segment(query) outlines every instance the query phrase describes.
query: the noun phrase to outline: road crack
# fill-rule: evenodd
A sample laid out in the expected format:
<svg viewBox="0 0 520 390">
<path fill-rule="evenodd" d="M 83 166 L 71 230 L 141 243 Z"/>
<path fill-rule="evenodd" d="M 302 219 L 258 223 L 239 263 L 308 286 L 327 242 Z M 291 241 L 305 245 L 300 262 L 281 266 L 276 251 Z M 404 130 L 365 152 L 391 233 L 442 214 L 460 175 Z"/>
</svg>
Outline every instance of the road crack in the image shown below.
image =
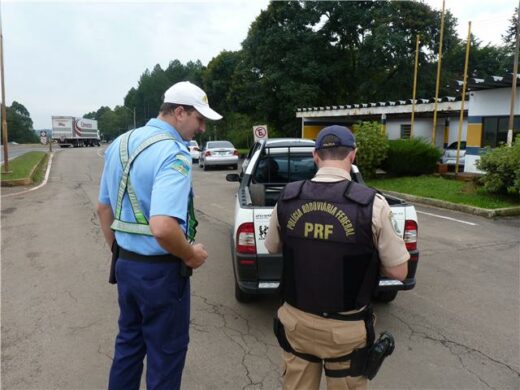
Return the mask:
<svg viewBox="0 0 520 390">
<path fill-rule="evenodd" d="M 268 375 L 274 371 L 278 370 L 278 366 L 272 362 L 268 355 L 268 351 L 269 347 L 277 347 L 273 344 L 267 343 L 255 335 L 249 320 L 233 309 L 227 306 L 211 302 L 208 298 L 194 294 L 193 297 L 200 299 L 207 307 L 204 311 L 218 316 L 222 322 L 222 326 L 214 325 L 218 328 L 222 328 L 223 335 L 241 350 L 242 354 L 240 363 L 245 373 L 248 382 L 242 389 L 257 389 L 264 389 L 264 382 Z M 255 374 L 258 375 L 258 359 L 265 359 L 269 368 L 264 375 L 261 376 L 261 380 L 255 380 L 253 373 L 249 370 L 249 365 L 247 360 L 252 357 L 255 361 Z M 194 331 L 201 331 L 208 332 L 199 324 L 195 321 L 192 321 Z M 236 325 L 237 321 L 242 322 L 245 329 L 241 329 L 240 325 Z M 206 322 L 205 326 L 209 325 Z"/>
<path fill-rule="evenodd" d="M 491 389 L 496 389 L 488 383 L 476 372 L 475 372 L 468 367 L 463 360 L 463 355 L 468 354 L 475 354 L 479 355 L 485 359 L 490 361 L 499 366 L 505 368 L 518 377 L 520 377 L 520 372 L 516 370 L 511 366 L 490 356 L 479 350 L 448 338 L 439 331 L 441 338 L 430 336 L 424 332 L 415 330 L 408 322 L 393 313 L 388 313 L 393 317 L 406 326 L 410 332 L 408 339 L 411 341 L 412 337 L 416 336 L 428 340 L 439 343 L 449 350 L 452 355 L 456 356 L 464 369 L 476 377 L 481 382 Z M 456 351 L 458 347 L 463 351 Z"/>
</svg>

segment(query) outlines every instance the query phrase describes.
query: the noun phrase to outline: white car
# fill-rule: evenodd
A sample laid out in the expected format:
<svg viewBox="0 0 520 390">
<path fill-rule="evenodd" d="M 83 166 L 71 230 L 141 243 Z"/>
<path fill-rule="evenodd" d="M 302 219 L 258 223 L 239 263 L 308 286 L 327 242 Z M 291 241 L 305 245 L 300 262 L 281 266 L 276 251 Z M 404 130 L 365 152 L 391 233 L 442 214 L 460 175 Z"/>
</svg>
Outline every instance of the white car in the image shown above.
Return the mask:
<svg viewBox="0 0 520 390">
<path fill-rule="evenodd" d="M 189 149 L 191 156 L 193 162 L 198 162 L 200 157 L 200 149 L 198 144 L 196 140 L 191 140 L 189 144 Z"/>
<path fill-rule="evenodd" d="M 239 155 L 238 151 L 231 142 L 223 140 L 208 141 L 201 152 L 199 160 L 199 166 L 205 170 L 206 170 L 210 167 L 221 166 L 230 166 L 234 169 L 238 168 Z"/>
<path fill-rule="evenodd" d="M 441 163 L 449 165 L 456 165 L 457 142 L 453 142 L 445 149 L 444 153 L 441 158 Z M 461 141 L 459 152 L 459 166 L 463 166 L 465 163 L 466 141 Z"/>
</svg>

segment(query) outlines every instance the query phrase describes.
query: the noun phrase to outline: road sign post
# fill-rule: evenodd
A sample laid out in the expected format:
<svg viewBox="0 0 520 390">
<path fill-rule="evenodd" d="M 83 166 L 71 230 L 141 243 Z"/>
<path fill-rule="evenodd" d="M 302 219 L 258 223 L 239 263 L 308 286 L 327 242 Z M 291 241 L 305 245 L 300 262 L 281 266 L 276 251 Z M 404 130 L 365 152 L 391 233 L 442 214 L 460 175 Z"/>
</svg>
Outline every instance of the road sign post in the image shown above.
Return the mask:
<svg viewBox="0 0 520 390">
<path fill-rule="evenodd" d="M 257 126 L 253 126 L 253 133 L 255 142 L 259 140 L 266 139 L 268 139 L 268 134 L 267 125 L 255 125 Z"/>
</svg>

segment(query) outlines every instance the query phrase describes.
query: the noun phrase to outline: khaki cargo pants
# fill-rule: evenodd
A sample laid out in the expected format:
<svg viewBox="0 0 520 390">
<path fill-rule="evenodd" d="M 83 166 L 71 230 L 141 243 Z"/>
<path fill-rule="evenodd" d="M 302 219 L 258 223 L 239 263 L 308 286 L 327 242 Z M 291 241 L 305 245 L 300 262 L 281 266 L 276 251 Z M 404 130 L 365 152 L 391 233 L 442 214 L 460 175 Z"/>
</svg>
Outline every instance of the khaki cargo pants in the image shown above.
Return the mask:
<svg viewBox="0 0 520 390">
<path fill-rule="evenodd" d="M 285 329 L 286 336 L 293 349 L 299 352 L 315 355 L 321 358 L 332 358 L 348 354 L 357 348 L 363 347 L 366 343 L 366 331 L 364 321 L 344 321 L 332 319 L 328 319 L 301 311 L 285 303 L 278 311 L 278 316 Z M 283 351 L 283 390 L 318 390 L 323 368 L 321 363 L 314 363 L 300 358 L 290 353 Z M 367 389 L 368 381 L 366 377 L 348 377 L 338 378 L 326 377 L 327 386 L 328 390 L 350 389 Z M 350 362 L 328 362 L 324 365 L 329 369 L 346 369 L 350 367 Z"/>
</svg>

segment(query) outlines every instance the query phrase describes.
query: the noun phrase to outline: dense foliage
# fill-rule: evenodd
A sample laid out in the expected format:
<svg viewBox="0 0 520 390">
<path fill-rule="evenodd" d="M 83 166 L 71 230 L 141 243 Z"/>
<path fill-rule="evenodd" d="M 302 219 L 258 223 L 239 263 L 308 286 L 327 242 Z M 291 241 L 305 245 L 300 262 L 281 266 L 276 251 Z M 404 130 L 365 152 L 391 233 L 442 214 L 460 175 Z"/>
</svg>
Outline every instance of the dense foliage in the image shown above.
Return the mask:
<svg viewBox="0 0 520 390">
<path fill-rule="evenodd" d="M 424 3 L 413 1 L 315 1 L 273 1 L 252 23 L 239 51 L 222 51 L 205 66 L 199 61 L 189 62 L 185 65 L 174 58 L 165 70 L 156 64 L 152 71 L 145 70 L 136 87 L 132 87 L 124 98 L 124 105 L 131 110 L 103 107 L 88 116 L 100 120 L 99 128 L 106 138 L 112 138 L 133 124 L 132 111 L 135 107 L 138 127 L 157 114 L 163 93 L 173 83 L 184 80 L 192 81 L 206 90 L 211 105 L 224 116 L 223 120 L 209 124 L 207 132 L 199 141 L 212 137 L 228 138 L 243 147 L 247 142 L 252 124 L 268 124 L 269 134 L 276 132 L 282 136 L 299 136 L 301 125 L 295 114 L 296 108 L 409 98 L 412 87 L 416 35 L 420 34 L 419 75 L 417 97 L 434 97 L 441 13 Z M 483 46 L 472 37 L 469 74 L 481 77 L 512 72 L 512 53 L 509 41 L 502 46 Z M 445 17 L 441 95 L 455 93 L 447 85 L 456 78 L 461 78 L 464 65 L 465 43 L 456 37 L 456 20 L 448 10 Z M 510 29 L 505 31 L 508 38 L 511 33 Z"/>
<path fill-rule="evenodd" d="M 437 162 L 441 156 L 442 152 L 438 149 L 431 145 L 430 141 L 420 138 L 411 139 L 393 140 L 389 141 L 389 148 L 387 158 L 383 164 L 383 169 L 389 174 L 395 176 L 416 176 L 426 174 L 430 174 L 435 171 Z"/>
<path fill-rule="evenodd" d="M 6 107 L 7 118 L 8 138 L 8 142 L 27 143 L 39 143 L 40 141 L 38 137 L 33 130 L 33 122 L 28 111 L 25 106 L 15 101 L 14 100 L 10 107 Z"/>
<path fill-rule="evenodd" d="M 353 126 L 356 138 L 356 141 L 358 149 L 356 153 L 356 160 L 355 162 L 365 178 L 371 178 L 375 176 L 376 170 L 386 158 L 388 149 L 388 140 L 381 130 L 381 125 L 376 122 L 362 122 Z"/>
<path fill-rule="evenodd" d="M 504 145 L 492 150 L 488 150 L 486 154 L 482 155 L 480 159 L 477 163 L 477 168 L 486 172 L 480 180 L 486 190 L 490 192 L 502 194 L 512 194 L 520 197 L 520 136 L 517 136 L 512 147 Z"/>
</svg>

